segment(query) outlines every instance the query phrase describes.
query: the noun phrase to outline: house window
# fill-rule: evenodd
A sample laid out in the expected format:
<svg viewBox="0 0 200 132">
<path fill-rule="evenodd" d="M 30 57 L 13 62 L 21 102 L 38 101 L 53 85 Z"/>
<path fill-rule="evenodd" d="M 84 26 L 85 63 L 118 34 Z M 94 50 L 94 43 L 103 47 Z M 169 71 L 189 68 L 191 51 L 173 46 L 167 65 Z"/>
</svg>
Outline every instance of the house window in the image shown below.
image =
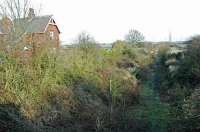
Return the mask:
<svg viewBox="0 0 200 132">
<path fill-rule="evenodd" d="M 53 40 L 55 39 L 55 35 L 54 32 L 50 32 L 50 39 Z"/>
</svg>

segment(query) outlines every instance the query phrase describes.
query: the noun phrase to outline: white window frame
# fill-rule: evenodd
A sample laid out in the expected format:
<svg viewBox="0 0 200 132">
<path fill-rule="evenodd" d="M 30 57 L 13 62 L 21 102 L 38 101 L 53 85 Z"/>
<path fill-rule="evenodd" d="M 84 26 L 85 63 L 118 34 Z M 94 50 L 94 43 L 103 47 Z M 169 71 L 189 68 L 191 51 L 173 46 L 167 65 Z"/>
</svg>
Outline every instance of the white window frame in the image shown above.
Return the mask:
<svg viewBox="0 0 200 132">
<path fill-rule="evenodd" d="M 54 40 L 55 38 L 55 33 L 52 31 L 50 31 L 49 35 L 51 40 Z"/>
</svg>

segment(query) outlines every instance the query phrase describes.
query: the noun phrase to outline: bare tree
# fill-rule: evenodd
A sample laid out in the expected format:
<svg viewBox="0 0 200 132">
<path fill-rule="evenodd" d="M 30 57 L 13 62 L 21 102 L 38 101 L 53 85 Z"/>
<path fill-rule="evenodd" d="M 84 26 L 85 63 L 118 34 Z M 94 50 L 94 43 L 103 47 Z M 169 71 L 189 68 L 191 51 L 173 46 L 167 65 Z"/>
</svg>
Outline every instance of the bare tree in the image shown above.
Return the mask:
<svg viewBox="0 0 200 132">
<path fill-rule="evenodd" d="M 96 43 L 94 38 L 88 33 L 84 31 L 82 32 L 78 35 L 76 40 L 77 42 L 75 43 L 80 44 L 92 44 Z"/>
<path fill-rule="evenodd" d="M 23 22 L 19 20 L 21 19 L 25 19 L 25 18 L 28 14 L 28 13 L 30 6 L 30 0 L 2 0 L 4 1 L 0 2 L 0 13 L 1 21 L 0 25 L 6 35 L 8 41 L 12 41 L 13 44 L 15 42 L 13 41 L 18 41 L 21 37 L 23 35 L 24 31 L 22 27 L 22 24 L 24 27 L 25 23 L 21 23 Z M 11 29 L 6 31 L 5 33 L 5 29 Z"/>
<path fill-rule="evenodd" d="M 82 52 L 83 51 L 85 54 L 85 55 L 86 60 L 89 54 L 90 53 L 96 52 L 95 51 L 97 47 L 97 45 L 95 39 L 88 33 L 84 31 L 85 32 L 82 32 L 78 35 L 76 39 L 76 43 Z"/>
<path fill-rule="evenodd" d="M 13 20 L 19 18 L 24 18 L 28 15 L 28 11 L 31 5 L 30 4 L 30 0 L 4 0 L 4 1 L 0 3 L 0 11 L 2 15 L 5 15 L 9 17 Z"/>
<path fill-rule="evenodd" d="M 25 32 L 30 18 L 35 16 L 35 13 L 31 7 L 32 7 L 31 0 L 4 0 L 0 2 L 0 28 L 3 28 L 0 30 L 3 30 L 6 35 L 4 35 L 4 40 L 6 40 L 6 45 L 9 45 L 19 46 L 19 42 L 20 44 L 21 45 L 26 45 L 22 42 L 24 38 L 24 36 Z M 39 11 L 42 9 L 37 10 Z M 41 6 L 39 7 L 41 8 Z M 10 46 L 12 47 L 14 46 Z"/>
<path fill-rule="evenodd" d="M 130 30 L 129 31 L 127 35 L 125 35 L 125 40 L 129 43 L 133 44 L 144 41 L 145 38 L 144 35 L 137 30 L 132 29 Z"/>
<path fill-rule="evenodd" d="M 78 44 L 79 48 L 80 48 L 87 51 L 88 50 L 92 48 L 96 47 L 96 42 L 94 38 L 88 33 L 84 31 L 82 32 L 77 36 L 76 43 Z"/>
</svg>

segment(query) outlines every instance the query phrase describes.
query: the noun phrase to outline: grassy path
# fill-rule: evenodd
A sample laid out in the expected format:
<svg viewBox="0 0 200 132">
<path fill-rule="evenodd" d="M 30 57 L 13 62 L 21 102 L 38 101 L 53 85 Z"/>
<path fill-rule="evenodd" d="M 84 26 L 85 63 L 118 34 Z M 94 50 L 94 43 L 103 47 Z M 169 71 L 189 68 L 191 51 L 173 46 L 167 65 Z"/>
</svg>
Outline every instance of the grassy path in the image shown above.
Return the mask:
<svg viewBox="0 0 200 132">
<path fill-rule="evenodd" d="M 140 104 L 137 107 L 137 111 L 136 109 L 135 113 L 136 111 L 135 116 L 137 119 L 146 120 L 150 125 L 151 126 L 149 131 L 154 132 L 166 132 L 169 120 L 169 108 L 167 104 L 161 102 L 159 97 L 153 89 L 152 86 L 152 84 L 148 82 L 145 82 L 140 92 L 140 96 L 141 100 Z"/>
</svg>

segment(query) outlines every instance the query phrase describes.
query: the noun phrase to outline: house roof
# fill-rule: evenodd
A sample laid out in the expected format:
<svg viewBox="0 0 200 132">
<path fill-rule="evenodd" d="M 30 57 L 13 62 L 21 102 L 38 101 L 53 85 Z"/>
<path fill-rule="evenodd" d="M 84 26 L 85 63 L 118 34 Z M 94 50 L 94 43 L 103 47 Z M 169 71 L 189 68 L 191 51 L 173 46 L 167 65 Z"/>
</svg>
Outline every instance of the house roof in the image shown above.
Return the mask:
<svg viewBox="0 0 200 132">
<path fill-rule="evenodd" d="M 17 26 L 14 27 L 18 27 L 23 30 L 24 30 L 25 33 L 43 33 L 45 32 L 47 27 L 49 23 L 52 18 L 52 15 L 48 15 L 44 16 L 37 16 L 31 19 L 28 18 L 16 19 L 12 22 Z M 3 32 L 1 28 L 2 27 L 0 24 L 0 33 Z M 58 28 L 57 26 L 58 31 L 60 32 Z"/>
<path fill-rule="evenodd" d="M 39 32 L 45 32 L 45 30 L 49 22 L 52 17 L 53 16 L 43 16 L 41 17 L 36 17 L 32 19 L 33 20 L 29 22 L 27 27 L 26 30 L 27 33 L 37 33 L 35 32 L 39 33 L 37 32 L 41 33 Z"/>
</svg>

